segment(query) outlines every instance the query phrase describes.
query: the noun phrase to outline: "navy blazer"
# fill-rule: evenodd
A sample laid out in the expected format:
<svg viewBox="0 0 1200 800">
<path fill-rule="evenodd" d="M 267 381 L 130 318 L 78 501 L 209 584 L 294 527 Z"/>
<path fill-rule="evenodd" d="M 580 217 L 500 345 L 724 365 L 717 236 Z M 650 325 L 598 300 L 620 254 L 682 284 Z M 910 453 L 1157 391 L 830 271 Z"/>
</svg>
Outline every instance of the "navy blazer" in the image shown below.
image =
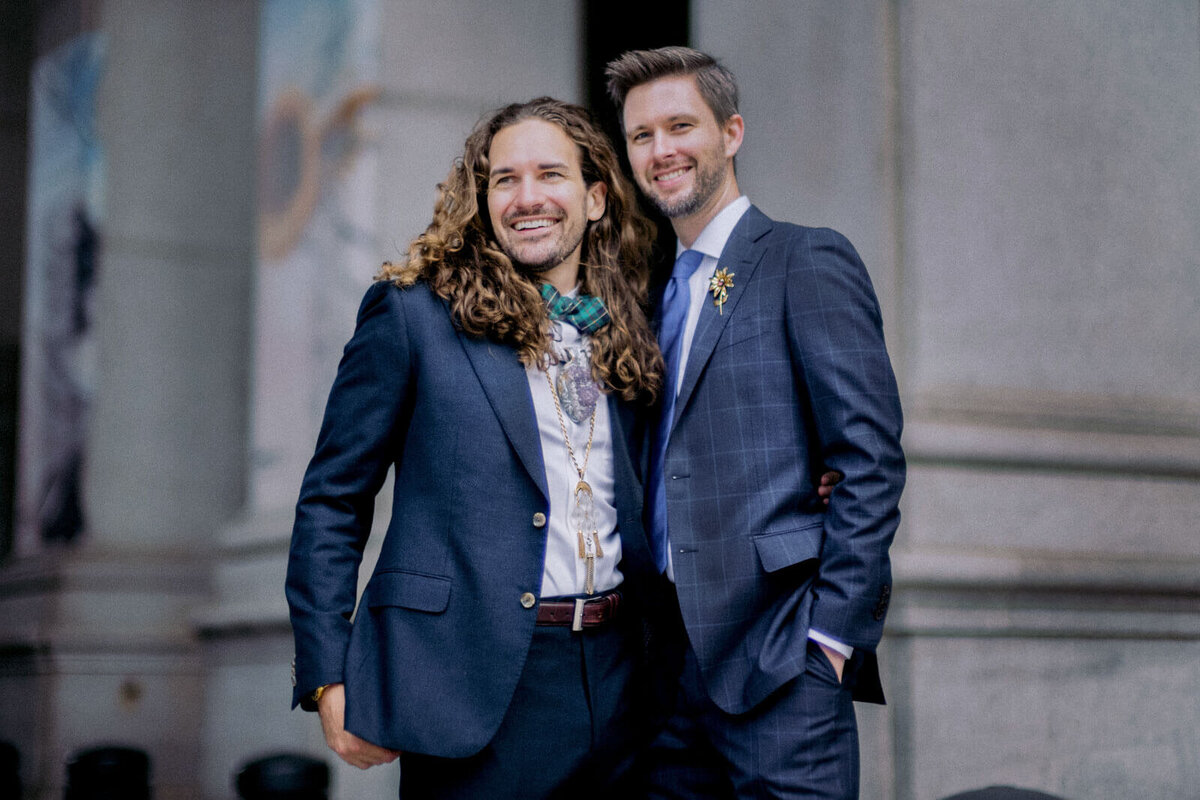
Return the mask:
<svg viewBox="0 0 1200 800">
<path fill-rule="evenodd" d="M 674 575 L 683 618 L 713 701 L 732 714 L 750 709 L 804 669 L 809 626 L 857 649 L 848 675 L 857 699 L 883 702 L 874 650 L 879 640 L 891 590 L 889 548 L 899 521 L 898 503 L 906 476 L 900 441 L 902 419 L 896 384 L 885 348 L 879 307 L 865 268 L 849 242 L 837 232 L 774 222 L 752 206 L 737 224 L 717 264 L 734 275 L 722 312 L 706 299 L 688 356 L 664 464 Z M 815 490 L 825 466 L 843 473 L 826 512 Z"/>
<path fill-rule="evenodd" d="M 479 751 L 499 728 L 523 667 L 535 625 L 535 611 L 521 602 L 526 593 L 538 596 L 543 572 L 549 505 L 539 434 L 525 370 L 513 348 L 466 335 L 453 324 L 447 305 L 420 282 L 407 290 L 379 282 L 367 291 L 332 387 L 314 456 L 305 475 L 297 508 L 286 586 L 296 645 L 295 703 L 322 684 L 345 682 L 347 731 L 388 748 L 447 757 L 464 757 Z M 637 614 L 637 586 L 655 571 L 642 526 L 642 487 L 630 456 L 632 423 L 630 408 L 610 398 L 618 516 L 626 599 Z M 392 465 L 395 469 L 392 515 L 380 557 L 354 618 L 357 571 L 371 525 L 375 497 Z"/>
</svg>

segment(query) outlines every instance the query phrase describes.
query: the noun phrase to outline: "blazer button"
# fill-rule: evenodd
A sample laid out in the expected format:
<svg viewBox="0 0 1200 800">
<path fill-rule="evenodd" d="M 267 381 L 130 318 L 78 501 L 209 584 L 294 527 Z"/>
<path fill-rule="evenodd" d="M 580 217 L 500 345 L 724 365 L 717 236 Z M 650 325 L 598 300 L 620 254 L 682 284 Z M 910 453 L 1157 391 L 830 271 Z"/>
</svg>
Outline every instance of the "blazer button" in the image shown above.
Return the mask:
<svg viewBox="0 0 1200 800">
<path fill-rule="evenodd" d="M 539 529 L 545 526 L 547 519 L 545 514 L 539 511 L 534 514 L 532 518 L 532 524 Z"/>
<path fill-rule="evenodd" d="M 535 596 L 529 592 L 521 594 L 520 603 L 523 608 L 528 609 L 532 608 L 536 602 Z"/>
</svg>

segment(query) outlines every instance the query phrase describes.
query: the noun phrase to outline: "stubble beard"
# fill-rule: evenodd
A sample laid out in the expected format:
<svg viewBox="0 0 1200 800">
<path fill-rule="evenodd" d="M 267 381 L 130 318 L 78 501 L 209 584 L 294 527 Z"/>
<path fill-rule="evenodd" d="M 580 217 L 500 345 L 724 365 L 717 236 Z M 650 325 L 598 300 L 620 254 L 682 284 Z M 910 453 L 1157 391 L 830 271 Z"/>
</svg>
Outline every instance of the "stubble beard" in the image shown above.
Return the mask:
<svg viewBox="0 0 1200 800">
<path fill-rule="evenodd" d="M 692 191 L 684 196 L 669 200 L 643 188 L 644 192 L 663 215 L 670 219 L 687 217 L 699 211 L 720 190 L 724 177 L 724 164 L 714 163 L 711 170 L 706 168 L 698 161 L 696 168 L 696 180 Z M 653 189 L 653 178 L 649 186 Z"/>
<path fill-rule="evenodd" d="M 561 239 L 559 247 L 543 258 L 534 262 L 524 260 L 518 252 L 516 247 L 512 247 L 502 240 L 498 242 L 502 251 L 507 255 L 517 269 L 525 273 L 533 275 L 539 275 L 556 267 L 568 258 L 582 242 L 586 232 L 586 223 L 579 225 L 578 230 L 565 230 Z M 565 223 L 571 217 L 565 216 L 561 219 Z"/>
</svg>

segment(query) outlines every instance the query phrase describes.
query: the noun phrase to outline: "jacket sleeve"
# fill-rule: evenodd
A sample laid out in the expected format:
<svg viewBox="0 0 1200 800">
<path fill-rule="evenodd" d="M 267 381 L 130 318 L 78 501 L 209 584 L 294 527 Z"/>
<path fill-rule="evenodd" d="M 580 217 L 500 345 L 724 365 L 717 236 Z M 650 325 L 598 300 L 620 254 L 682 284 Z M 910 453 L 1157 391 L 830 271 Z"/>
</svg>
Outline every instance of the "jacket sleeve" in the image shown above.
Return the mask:
<svg viewBox="0 0 1200 800">
<path fill-rule="evenodd" d="M 390 465 L 398 458 L 409 379 L 409 347 L 401 291 L 389 283 L 375 283 L 367 292 L 358 311 L 356 330 L 344 350 L 328 400 L 314 455 L 303 479 L 290 546 L 286 590 L 296 649 L 293 707 L 320 686 L 343 681 L 344 663 L 356 599 L 357 573 L 372 524 L 374 501 Z"/>
<path fill-rule="evenodd" d="M 842 235 L 827 229 L 808 230 L 790 251 L 786 301 L 788 334 L 793 366 L 804 385 L 823 464 L 845 476 L 833 490 L 826 519 L 811 629 L 851 646 L 873 652 L 880 639 L 891 590 L 891 572 L 888 551 L 899 522 L 899 500 L 905 481 L 905 463 L 900 444 L 902 418 L 897 387 L 885 346 L 879 307 L 865 268 L 853 247 Z"/>
</svg>

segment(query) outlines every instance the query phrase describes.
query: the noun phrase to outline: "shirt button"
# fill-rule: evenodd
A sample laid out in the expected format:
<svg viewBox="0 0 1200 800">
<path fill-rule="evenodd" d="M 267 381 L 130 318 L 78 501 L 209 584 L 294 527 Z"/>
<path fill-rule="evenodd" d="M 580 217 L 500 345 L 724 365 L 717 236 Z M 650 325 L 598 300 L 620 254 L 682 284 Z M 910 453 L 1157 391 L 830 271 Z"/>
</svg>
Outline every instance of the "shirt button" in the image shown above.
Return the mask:
<svg viewBox="0 0 1200 800">
<path fill-rule="evenodd" d="M 540 528 L 545 526 L 547 520 L 546 515 L 542 512 L 537 512 L 533 515 L 532 522 L 534 526 Z"/>
<path fill-rule="evenodd" d="M 523 593 L 520 598 L 520 603 L 523 608 L 528 609 L 532 608 L 536 602 L 535 596 L 529 592 Z"/>
</svg>

